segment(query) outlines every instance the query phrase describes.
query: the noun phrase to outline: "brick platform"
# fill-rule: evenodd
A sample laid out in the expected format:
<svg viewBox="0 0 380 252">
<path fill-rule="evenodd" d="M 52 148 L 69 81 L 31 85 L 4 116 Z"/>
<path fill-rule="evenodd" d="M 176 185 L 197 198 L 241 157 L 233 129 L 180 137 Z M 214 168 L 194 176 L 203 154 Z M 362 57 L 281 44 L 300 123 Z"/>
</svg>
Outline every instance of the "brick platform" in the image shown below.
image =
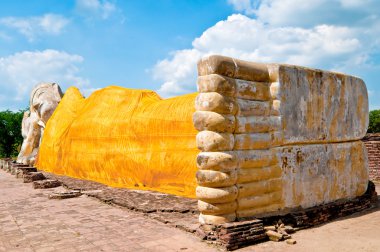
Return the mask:
<svg viewBox="0 0 380 252">
<path fill-rule="evenodd" d="M 375 180 L 380 181 L 380 133 L 376 133 L 378 134 L 367 134 L 365 138 L 362 140 L 366 146 L 368 152 L 369 166 L 369 176 L 371 180 Z"/>
<path fill-rule="evenodd" d="M 342 217 L 371 208 L 378 202 L 377 194 L 375 189 L 375 185 L 370 180 L 366 193 L 363 195 L 350 200 L 342 200 L 290 213 L 285 215 L 269 217 L 259 219 L 243 220 L 236 222 L 217 225 L 201 225 L 197 233 L 202 239 L 207 241 L 210 243 L 220 246 L 228 250 L 233 250 L 260 242 L 268 239 L 265 233 L 264 226 L 281 222 L 290 225 L 294 228 L 299 229 L 306 228 L 321 224 Z"/>
<path fill-rule="evenodd" d="M 262 220 L 255 219 L 253 220 L 238 222 L 228 223 L 212 226 L 214 225 L 203 225 L 197 230 L 197 234 L 204 240 L 208 242 L 219 246 L 228 250 L 233 250 L 256 243 L 263 241 L 267 239 L 264 228 Z"/>
</svg>

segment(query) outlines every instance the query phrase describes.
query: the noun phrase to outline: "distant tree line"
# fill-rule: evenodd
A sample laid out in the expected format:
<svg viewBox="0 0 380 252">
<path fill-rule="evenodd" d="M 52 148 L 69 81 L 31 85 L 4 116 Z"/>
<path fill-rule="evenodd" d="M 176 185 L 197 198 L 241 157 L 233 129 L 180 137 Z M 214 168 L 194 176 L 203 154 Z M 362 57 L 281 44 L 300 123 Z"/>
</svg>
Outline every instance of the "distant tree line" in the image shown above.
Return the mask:
<svg viewBox="0 0 380 252">
<path fill-rule="evenodd" d="M 22 144 L 23 138 L 21 134 L 21 126 L 23 115 L 25 110 L 21 110 L 17 112 L 10 111 L 10 110 L 0 112 L 0 158 L 7 157 L 15 157 L 17 156 Z"/>
<path fill-rule="evenodd" d="M 370 112 L 369 117 L 369 124 L 368 133 L 380 133 L 380 110 L 374 110 Z"/>
<path fill-rule="evenodd" d="M 23 114 L 27 109 L 16 112 L 10 111 L 8 110 L 0 112 L 0 158 L 7 157 L 16 157 L 20 150 L 23 139 L 21 133 L 21 126 Z M 380 133 L 380 110 L 372 110 L 369 115 L 369 126 L 368 133 Z"/>
</svg>

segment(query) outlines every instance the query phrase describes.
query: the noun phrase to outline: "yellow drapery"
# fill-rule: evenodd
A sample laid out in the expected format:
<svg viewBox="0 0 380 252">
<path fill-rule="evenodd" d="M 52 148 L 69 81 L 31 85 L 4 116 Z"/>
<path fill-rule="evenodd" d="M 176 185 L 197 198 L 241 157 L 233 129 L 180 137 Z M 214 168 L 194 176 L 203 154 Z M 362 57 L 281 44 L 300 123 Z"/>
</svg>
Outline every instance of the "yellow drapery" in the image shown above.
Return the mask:
<svg viewBox="0 0 380 252">
<path fill-rule="evenodd" d="M 188 197 L 195 197 L 195 190 L 196 156 L 198 152 L 195 140 L 197 132 L 192 123 L 196 93 L 162 100 L 155 92 L 148 90 L 137 90 L 111 86 L 97 91 L 87 98 L 83 98 L 78 89 L 74 87 L 68 89 L 46 126 L 40 148 L 36 166 L 41 170 L 77 178 L 96 181 L 111 186 L 147 190 L 153 190 Z"/>
</svg>

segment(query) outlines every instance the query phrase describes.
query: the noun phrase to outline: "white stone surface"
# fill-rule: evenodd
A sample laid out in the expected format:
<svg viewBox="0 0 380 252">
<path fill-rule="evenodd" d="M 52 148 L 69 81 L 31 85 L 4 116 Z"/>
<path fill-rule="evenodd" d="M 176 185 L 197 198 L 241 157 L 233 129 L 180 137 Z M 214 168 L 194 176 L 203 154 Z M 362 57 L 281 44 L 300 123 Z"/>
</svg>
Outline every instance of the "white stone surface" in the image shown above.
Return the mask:
<svg viewBox="0 0 380 252">
<path fill-rule="evenodd" d="M 59 85 L 54 83 L 41 83 L 32 90 L 30 98 L 30 110 L 24 114 L 24 117 L 22 123 L 22 135 L 24 139 L 22 145 L 20 152 L 17 159 L 17 162 L 30 165 L 34 164 L 38 151 L 39 145 L 43 135 L 43 131 L 47 122 L 58 105 L 63 95 Z"/>
</svg>

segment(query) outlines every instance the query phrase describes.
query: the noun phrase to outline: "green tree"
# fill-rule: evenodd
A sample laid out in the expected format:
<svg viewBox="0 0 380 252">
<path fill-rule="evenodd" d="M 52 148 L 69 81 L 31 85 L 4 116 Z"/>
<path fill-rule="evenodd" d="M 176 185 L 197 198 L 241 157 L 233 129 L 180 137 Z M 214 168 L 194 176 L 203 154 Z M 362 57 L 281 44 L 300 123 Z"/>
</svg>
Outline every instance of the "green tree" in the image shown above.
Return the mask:
<svg viewBox="0 0 380 252">
<path fill-rule="evenodd" d="M 369 124 L 368 133 L 380 133 L 380 110 L 374 110 L 369 113 Z"/>
<path fill-rule="evenodd" d="M 21 133 L 21 125 L 24 111 L 13 112 L 8 110 L 0 112 L 0 157 L 13 157 L 17 156 L 19 150 L 23 140 Z"/>
</svg>

